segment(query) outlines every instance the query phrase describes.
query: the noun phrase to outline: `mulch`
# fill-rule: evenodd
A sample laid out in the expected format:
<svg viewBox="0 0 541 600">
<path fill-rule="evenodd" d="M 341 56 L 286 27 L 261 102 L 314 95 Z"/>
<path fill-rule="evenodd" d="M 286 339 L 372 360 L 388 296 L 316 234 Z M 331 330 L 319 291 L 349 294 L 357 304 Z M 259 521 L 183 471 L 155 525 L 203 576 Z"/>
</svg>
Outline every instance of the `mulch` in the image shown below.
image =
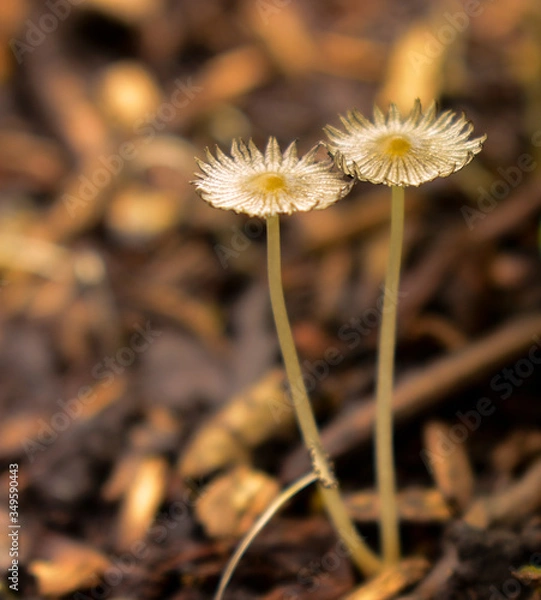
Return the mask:
<svg viewBox="0 0 541 600">
<path fill-rule="evenodd" d="M 252 138 L 260 148 L 274 134 L 283 148 L 295 138 L 302 154 L 323 138 L 322 127 L 355 106 L 365 114 L 392 101 L 406 113 L 415 98 L 468 114 L 477 132 L 488 136 L 482 153 L 461 172 L 406 192 L 406 224 L 396 359 L 395 438 L 403 560 L 368 582 L 357 574 L 327 520 L 314 487 L 303 490 L 262 530 L 236 570 L 225 598 L 277 600 L 389 599 L 416 600 L 541 599 L 541 270 L 540 266 L 541 162 L 541 9 L 535 0 L 341 2 L 296 0 L 133 0 L 4 1 L 0 6 L 0 497 L 0 596 L 25 599 L 210 600 L 237 542 L 280 490 L 308 471 L 309 462 L 297 432 L 272 321 L 266 284 L 265 229 L 259 220 L 212 209 L 198 198 L 190 181 L 206 146 L 228 148 L 232 137 Z M 390 214 L 389 189 L 362 183 L 329 210 L 284 217 L 282 234 L 285 295 L 307 384 L 351 514 L 367 541 L 377 550 L 379 508 L 373 473 L 374 372 Z M 18 505 L 8 503 L 16 479 Z"/>
</svg>

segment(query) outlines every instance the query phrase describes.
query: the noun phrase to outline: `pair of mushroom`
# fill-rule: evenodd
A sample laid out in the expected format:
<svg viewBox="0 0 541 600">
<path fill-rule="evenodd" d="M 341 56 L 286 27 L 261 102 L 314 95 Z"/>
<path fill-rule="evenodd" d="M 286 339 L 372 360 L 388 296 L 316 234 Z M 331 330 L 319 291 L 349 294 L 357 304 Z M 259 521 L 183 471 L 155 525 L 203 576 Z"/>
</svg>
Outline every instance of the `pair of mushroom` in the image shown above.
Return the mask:
<svg viewBox="0 0 541 600">
<path fill-rule="evenodd" d="M 323 143 L 333 160 L 317 161 L 316 155 L 319 145 L 298 159 L 295 142 L 282 153 L 275 138 L 271 137 L 263 154 L 252 142 L 233 140 L 230 157 L 217 148 L 215 157 L 207 148 L 207 162 L 198 161 L 201 172 L 194 183 L 200 196 L 214 207 L 265 218 L 267 223 L 268 273 L 272 309 L 297 418 L 304 442 L 311 455 L 314 472 L 318 475 L 323 502 L 337 532 L 349 549 L 353 560 L 364 574 L 371 575 L 380 570 L 382 562 L 357 533 L 345 509 L 331 465 L 323 449 L 316 423 L 304 384 L 285 305 L 281 276 L 279 215 L 326 208 L 348 194 L 354 181 L 361 180 L 390 186 L 392 191 L 391 244 L 386 276 L 384 302 L 378 352 L 375 448 L 377 481 L 381 502 L 380 532 L 383 563 L 395 563 L 400 553 L 393 453 L 392 418 L 392 403 L 396 318 L 404 218 L 404 188 L 450 175 L 468 164 L 481 149 L 486 136 L 470 138 L 474 126 L 464 117 L 448 110 L 437 116 L 435 102 L 423 113 L 420 101 L 416 100 L 413 109 L 405 119 L 392 103 L 387 116 L 375 107 L 373 122 L 354 109 L 341 118 L 345 131 L 329 126 L 324 129 L 330 141 Z M 349 183 L 344 180 L 344 174 L 354 178 Z"/>
</svg>

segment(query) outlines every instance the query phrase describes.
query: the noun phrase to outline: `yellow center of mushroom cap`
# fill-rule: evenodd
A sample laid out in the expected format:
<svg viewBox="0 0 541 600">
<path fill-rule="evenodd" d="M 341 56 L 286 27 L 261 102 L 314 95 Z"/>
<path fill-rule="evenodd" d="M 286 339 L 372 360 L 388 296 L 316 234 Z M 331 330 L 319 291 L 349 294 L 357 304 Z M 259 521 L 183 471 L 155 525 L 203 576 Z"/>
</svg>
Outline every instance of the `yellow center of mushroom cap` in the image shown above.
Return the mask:
<svg viewBox="0 0 541 600">
<path fill-rule="evenodd" d="M 383 143 L 383 150 L 388 156 L 395 157 L 402 157 L 408 153 L 412 146 L 411 142 L 407 138 L 400 136 L 392 136 L 392 137 L 385 139 Z"/>
<path fill-rule="evenodd" d="M 285 178 L 283 175 L 275 173 L 262 173 L 255 176 L 251 181 L 252 185 L 260 191 L 267 193 L 279 192 L 285 190 L 287 186 Z"/>
</svg>

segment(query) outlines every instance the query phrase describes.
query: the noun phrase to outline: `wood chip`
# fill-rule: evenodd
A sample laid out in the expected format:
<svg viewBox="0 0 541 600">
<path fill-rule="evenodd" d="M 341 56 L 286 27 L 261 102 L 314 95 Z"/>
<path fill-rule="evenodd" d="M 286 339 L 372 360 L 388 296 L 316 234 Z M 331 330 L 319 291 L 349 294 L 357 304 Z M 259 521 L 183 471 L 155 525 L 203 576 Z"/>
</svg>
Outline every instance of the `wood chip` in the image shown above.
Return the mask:
<svg viewBox="0 0 541 600">
<path fill-rule="evenodd" d="M 460 420 L 452 425 L 436 420 L 430 421 L 425 425 L 423 434 L 425 447 L 423 451 L 423 458 L 432 475 L 441 494 L 453 509 L 465 510 L 472 500 L 474 485 L 474 475 L 467 451 L 466 441 L 471 432 L 479 426 L 482 418 L 478 411 L 471 417 L 467 412 L 462 417 L 466 420 L 466 425 Z"/>
<path fill-rule="evenodd" d="M 529 459 L 541 452 L 541 431 L 537 430 L 519 430 L 513 432 L 503 440 L 493 449 L 491 457 L 491 462 L 495 471 L 501 473 L 509 475 L 524 461 Z"/>
<path fill-rule="evenodd" d="M 151 73 L 139 63 L 130 61 L 119 61 L 108 67 L 102 74 L 96 86 L 96 101 L 113 126 L 119 128 L 129 134 L 133 134 L 139 121 L 143 121 L 148 117 L 148 113 L 155 113 L 162 101 L 160 88 Z"/>
<path fill-rule="evenodd" d="M 258 34 L 281 71 L 293 76 L 301 74 L 311 70 L 318 60 L 319 52 L 310 30 L 305 23 L 305 18 L 298 4 L 288 3 L 260 3 L 249 0 L 245 4 L 248 22 L 252 29 Z"/>
<path fill-rule="evenodd" d="M 387 48 L 382 44 L 366 39 L 330 32 L 320 33 L 317 42 L 320 53 L 314 67 L 317 70 L 339 77 L 364 81 L 379 81 L 387 56 Z"/>
<path fill-rule="evenodd" d="M 446 318 L 436 314 L 426 314 L 426 313 L 414 319 L 409 328 L 409 332 L 413 339 L 417 339 L 425 337 L 431 338 L 449 352 L 455 352 L 465 347 L 468 343 L 468 339 L 465 334 L 456 327 L 456 325 Z"/>
<path fill-rule="evenodd" d="M 415 523 L 446 522 L 453 516 L 444 498 L 439 490 L 418 488 L 411 487 L 401 490 L 398 494 L 398 511 L 400 520 Z M 364 491 L 346 495 L 345 499 L 351 517 L 358 522 L 372 522 L 378 520 L 380 513 L 379 495 L 374 491 Z"/>
<path fill-rule="evenodd" d="M 146 457 L 140 461 L 136 469 L 126 495 L 121 505 L 117 528 L 115 548 L 120 551 L 129 549 L 132 544 L 144 538 L 147 531 L 154 519 L 158 508 L 163 501 L 167 482 L 168 466 L 166 460 L 161 457 Z"/>
<path fill-rule="evenodd" d="M 473 503 L 464 517 L 464 521 L 475 528 L 486 528 L 494 524 L 505 524 L 512 525 L 518 523 L 529 514 L 532 514 L 541 507 L 541 459 L 538 459 L 524 474 L 520 479 L 502 491 L 494 493 L 491 496 L 480 498 Z"/>
<path fill-rule="evenodd" d="M 279 486 L 276 480 L 261 472 L 253 470 L 245 466 L 240 466 L 213 480 L 204 490 L 196 505 L 196 516 L 210 537 L 217 538 L 235 538 L 240 537 L 248 531 L 258 517 L 279 494 Z"/>
<path fill-rule="evenodd" d="M 147 280 L 144 284 L 136 283 L 130 289 L 130 295 L 136 304 L 149 311 L 168 318 L 179 324 L 183 327 L 192 332 L 214 350 L 217 348 L 224 349 L 224 345 L 222 335 L 223 325 L 218 306 L 211 302 L 202 302 L 189 295 L 175 285 L 165 285 L 161 282 L 152 282 Z"/>
<path fill-rule="evenodd" d="M 185 126 L 199 116 L 222 104 L 232 100 L 257 88 L 269 80 L 271 73 L 271 65 L 269 60 L 261 49 L 254 45 L 246 45 L 237 47 L 230 51 L 219 54 L 208 62 L 194 79 L 193 85 L 187 98 L 191 101 L 177 113 L 170 125 Z M 188 87 L 192 86 L 190 78 Z"/>
<path fill-rule="evenodd" d="M 429 562 L 423 558 L 412 558 L 404 560 L 396 565 L 386 568 L 382 573 L 343 598 L 343 600 L 389 600 L 393 598 L 404 589 L 416 583 L 425 575 L 429 568 Z"/>
<path fill-rule="evenodd" d="M 265 441 L 288 430 L 294 420 L 293 410 L 283 390 L 284 376 L 282 370 L 272 370 L 254 385 L 230 400 L 225 407 L 203 425 L 184 452 L 178 466 L 180 474 L 184 477 L 201 477 L 225 466 L 249 462 L 250 458 L 250 450 Z"/>
<path fill-rule="evenodd" d="M 87 0 L 87 6 L 121 20 L 131 24 L 139 23 L 164 11 L 164 0 Z"/>
<path fill-rule="evenodd" d="M 160 236 L 173 229 L 178 223 L 180 216 L 180 204 L 175 193 L 157 189 L 139 184 L 131 184 L 123 187 L 116 192 L 108 206 L 105 216 L 105 221 L 109 230 L 117 239 L 125 244 L 136 246 L 148 244 Z"/>
<path fill-rule="evenodd" d="M 49 534 L 44 555 L 30 562 L 29 571 L 37 578 L 39 593 L 45 596 L 62 596 L 78 589 L 83 589 L 98 585 L 101 576 L 110 565 L 110 561 L 102 554 L 94 550 L 89 546 L 78 543 L 66 537 Z"/>
<path fill-rule="evenodd" d="M 462 350 L 439 359 L 399 381 L 394 394 L 393 405 L 397 421 L 409 418 L 436 403 L 441 401 L 443 395 L 449 396 L 469 383 L 482 377 L 488 372 L 492 371 L 531 347 L 534 335 L 541 333 L 541 314 L 537 313 L 522 317 L 518 317 L 502 325 L 498 329 L 475 341 Z M 331 456 L 338 456 L 349 449 L 369 440 L 372 436 L 375 411 L 374 399 L 366 399 L 353 409 L 341 414 L 321 432 L 324 445 Z M 283 477 L 287 480 L 292 480 L 304 473 L 308 464 L 303 453 L 299 450 L 291 456 L 283 471 Z"/>
<path fill-rule="evenodd" d="M 395 45 L 389 60 L 385 84 L 378 96 L 378 102 L 382 107 L 386 108 L 389 102 L 394 102 L 404 114 L 409 113 L 413 107 L 413 103 L 416 98 L 420 98 L 422 104 L 425 109 L 434 99 L 438 98 L 440 89 L 442 85 L 442 75 L 443 65 L 450 45 L 441 44 L 433 37 L 435 31 L 445 23 L 442 16 L 435 20 L 431 19 L 423 20 L 406 29 L 402 37 Z"/>
</svg>

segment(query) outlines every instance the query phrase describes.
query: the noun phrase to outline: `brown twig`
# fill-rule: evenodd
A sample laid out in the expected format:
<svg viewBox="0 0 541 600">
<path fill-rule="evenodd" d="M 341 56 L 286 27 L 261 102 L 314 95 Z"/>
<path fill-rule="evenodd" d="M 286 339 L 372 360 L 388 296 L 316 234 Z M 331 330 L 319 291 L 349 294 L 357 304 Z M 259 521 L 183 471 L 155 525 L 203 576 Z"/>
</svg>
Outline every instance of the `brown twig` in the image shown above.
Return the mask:
<svg viewBox="0 0 541 600">
<path fill-rule="evenodd" d="M 532 336 L 541 333 L 541 314 L 537 313 L 512 320 L 459 352 L 437 359 L 421 371 L 411 373 L 400 380 L 395 390 L 393 405 L 397 424 L 429 408 L 463 388 L 469 383 L 476 380 L 504 365 L 511 359 L 525 351 L 533 342 Z M 322 439 L 327 450 L 332 457 L 336 457 L 359 445 L 370 440 L 373 432 L 375 410 L 373 398 L 366 398 L 351 409 L 337 416 L 332 423 L 323 430 Z M 291 480 L 307 469 L 306 459 L 299 450 L 291 455 L 284 468 L 282 474 L 286 480 Z"/>
</svg>

